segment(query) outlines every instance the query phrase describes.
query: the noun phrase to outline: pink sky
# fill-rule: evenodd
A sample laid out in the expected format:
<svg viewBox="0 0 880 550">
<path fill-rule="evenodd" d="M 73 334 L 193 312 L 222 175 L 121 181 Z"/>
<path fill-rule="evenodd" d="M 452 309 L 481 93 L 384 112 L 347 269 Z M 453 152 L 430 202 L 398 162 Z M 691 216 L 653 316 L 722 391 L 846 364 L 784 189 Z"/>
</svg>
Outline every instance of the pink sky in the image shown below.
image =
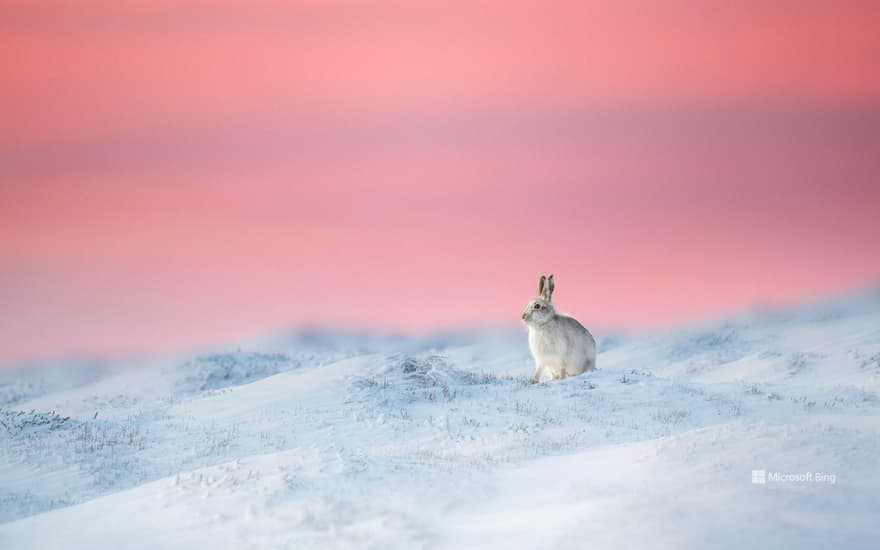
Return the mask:
<svg viewBox="0 0 880 550">
<path fill-rule="evenodd" d="M 878 206 L 880 202 L 880 7 L 874 2 L 713 1 L 629 2 L 251 2 L 151 1 L 31 2 L 5 1 L 0 36 L 0 364 L 73 354 L 104 355 L 167 351 L 230 341 L 276 327 L 309 325 L 412 331 L 441 329 L 470 324 L 515 324 L 541 273 L 556 273 L 559 306 L 595 329 L 654 326 L 711 316 L 761 303 L 791 303 L 880 281 Z"/>
</svg>

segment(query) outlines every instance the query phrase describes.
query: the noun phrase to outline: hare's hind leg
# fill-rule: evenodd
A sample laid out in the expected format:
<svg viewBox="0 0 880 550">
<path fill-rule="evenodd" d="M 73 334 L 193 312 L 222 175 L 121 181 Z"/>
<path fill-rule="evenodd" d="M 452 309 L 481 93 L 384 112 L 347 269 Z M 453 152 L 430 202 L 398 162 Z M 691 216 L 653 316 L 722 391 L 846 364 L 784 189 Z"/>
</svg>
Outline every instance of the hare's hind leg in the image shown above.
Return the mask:
<svg viewBox="0 0 880 550">
<path fill-rule="evenodd" d="M 553 379 L 557 380 L 561 380 L 566 378 L 568 375 L 565 367 L 563 367 L 557 371 L 553 371 Z"/>
</svg>

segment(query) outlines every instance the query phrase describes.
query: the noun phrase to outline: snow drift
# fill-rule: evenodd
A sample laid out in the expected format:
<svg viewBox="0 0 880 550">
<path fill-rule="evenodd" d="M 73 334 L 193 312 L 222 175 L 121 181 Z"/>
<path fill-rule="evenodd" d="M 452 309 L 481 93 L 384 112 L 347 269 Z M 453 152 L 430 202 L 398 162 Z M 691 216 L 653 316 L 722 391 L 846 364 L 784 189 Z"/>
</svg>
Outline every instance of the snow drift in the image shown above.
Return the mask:
<svg viewBox="0 0 880 550">
<path fill-rule="evenodd" d="M 742 548 L 876 548 L 880 535 L 877 511 L 880 507 L 880 292 L 871 291 L 823 304 L 780 311 L 761 311 L 713 324 L 646 335 L 599 335 L 598 372 L 532 387 L 527 381 L 532 370 L 524 331 L 412 338 L 314 332 L 272 336 L 227 350 L 187 358 L 130 365 L 78 364 L 0 371 L 0 548 L 488 548 Z M 773 474 L 814 474 L 811 481 L 785 480 Z"/>
</svg>

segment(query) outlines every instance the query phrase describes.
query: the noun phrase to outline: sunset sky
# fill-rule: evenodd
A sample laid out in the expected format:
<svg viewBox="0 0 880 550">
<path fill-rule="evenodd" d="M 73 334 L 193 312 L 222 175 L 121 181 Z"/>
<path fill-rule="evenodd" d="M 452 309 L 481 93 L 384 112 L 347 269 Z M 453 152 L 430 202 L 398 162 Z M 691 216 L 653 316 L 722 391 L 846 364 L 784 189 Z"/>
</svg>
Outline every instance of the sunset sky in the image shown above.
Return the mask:
<svg viewBox="0 0 880 550">
<path fill-rule="evenodd" d="M 556 273 L 558 305 L 597 330 L 652 327 L 698 319 L 761 304 L 787 304 L 880 282 L 880 3 L 872 1 L 800 1 L 444 2 L 87 0 L 82 2 L 3 0 L 0 17 L 0 365 L 33 359 L 159 353 L 233 341 L 275 328 L 309 326 L 404 331 L 442 330 L 465 325 L 515 325 L 541 273 Z"/>
</svg>

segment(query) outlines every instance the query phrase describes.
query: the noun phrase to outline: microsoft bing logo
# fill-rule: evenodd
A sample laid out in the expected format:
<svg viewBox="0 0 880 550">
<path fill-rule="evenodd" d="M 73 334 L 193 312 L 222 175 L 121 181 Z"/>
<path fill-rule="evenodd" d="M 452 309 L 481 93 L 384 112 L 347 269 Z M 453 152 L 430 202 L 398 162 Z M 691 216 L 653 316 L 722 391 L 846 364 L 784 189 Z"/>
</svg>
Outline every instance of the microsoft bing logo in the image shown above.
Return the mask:
<svg viewBox="0 0 880 550">
<path fill-rule="evenodd" d="M 832 474 L 812 471 L 791 473 L 774 471 L 758 470 L 751 470 L 751 477 L 752 484 L 761 484 L 789 482 L 806 483 L 824 483 L 832 485 L 836 484 L 837 474 Z"/>
</svg>

